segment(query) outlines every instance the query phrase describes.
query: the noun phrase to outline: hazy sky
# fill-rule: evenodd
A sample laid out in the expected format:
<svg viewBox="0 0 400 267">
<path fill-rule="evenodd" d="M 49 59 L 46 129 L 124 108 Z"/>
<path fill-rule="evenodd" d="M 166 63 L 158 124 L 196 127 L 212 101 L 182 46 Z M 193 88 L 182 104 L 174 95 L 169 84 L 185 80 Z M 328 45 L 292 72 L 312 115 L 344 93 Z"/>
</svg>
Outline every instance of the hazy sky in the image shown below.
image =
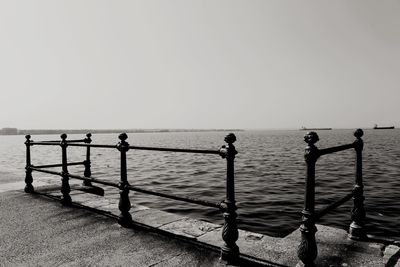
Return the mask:
<svg viewBox="0 0 400 267">
<path fill-rule="evenodd" d="M 400 126 L 400 0 L 287 1 L 283 0 L 243 1 L 194 0 L 168 1 L 83 1 L 36 1 L 0 0 L 0 127 L 37 128 L 298 128 L 302 126 L 337 127 L 345 128 L 372 127 L 374 123 Z"/>
</svg>

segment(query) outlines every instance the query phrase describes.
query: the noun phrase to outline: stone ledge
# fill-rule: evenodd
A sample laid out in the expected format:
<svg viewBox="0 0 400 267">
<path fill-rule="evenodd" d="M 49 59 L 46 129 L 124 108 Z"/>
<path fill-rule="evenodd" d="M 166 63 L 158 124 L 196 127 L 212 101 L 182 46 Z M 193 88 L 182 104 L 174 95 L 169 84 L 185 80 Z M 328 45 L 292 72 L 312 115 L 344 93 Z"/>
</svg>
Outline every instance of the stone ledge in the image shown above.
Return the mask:
<svg viewBox="0 0 400 267">
<path fill-rule="evenodd" d="M 173 214 L 158 210 L 149 208 L 145 209 L 139 210 L 135 213 L 135 207 L 131 213 L 132 217 L 134 221 L 143 224 L 156 228 L 160 228 L 160 227 L 176 221 L 184 219 L 182 218 L 184 217 L 174 214 Z"/>
<path fill-rule="evenodd" d="M 219 225 L 203 221 L 183 217 L 179 220 L 166 224 L 160 227 L 161 230 L 167 231 L 177 235 L 184 236 L 195 239 L 207 233 L 212 232 L 217 229 L 222 227 Z"/>
</svg>

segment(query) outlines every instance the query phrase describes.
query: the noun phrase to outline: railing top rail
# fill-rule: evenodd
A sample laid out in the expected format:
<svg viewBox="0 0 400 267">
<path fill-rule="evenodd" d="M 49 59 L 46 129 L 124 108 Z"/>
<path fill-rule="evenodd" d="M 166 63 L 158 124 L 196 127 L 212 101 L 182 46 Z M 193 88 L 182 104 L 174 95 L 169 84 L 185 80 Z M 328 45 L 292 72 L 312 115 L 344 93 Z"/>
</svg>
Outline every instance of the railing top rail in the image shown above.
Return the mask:
<svg viewBox="0 0 400 267">
<path fill-rule="evenodd" d="M 74 143 L 70 143 L 70 141 L 68 140 L 66 140 L 66 144 L 69 146 L 85 147 L 89 147 L 106 148 L 114 148 L 118 147 L 115 145 L 111 145 L 95 144 L 90 144 L 86 143 L 84 144 Z M 42 141 L 36 142 L 37 141 L 32 141 L 28 144 L 31 146 L 36 145 L 42 145 L 55 146 L 59 146 L 60 144 L 60 142 L 55 143 L 57 142 Z"/>
<path fill-rule="evenodd" d="M 350 143 L 352 144 L 348 144 L 336 146 L 323 149 L 321 149 L 319 150 L 319 154 L 320 156 L 328 154 L 330 154 L 346 150 L 350 149 L 355 147 L 354 143 Z"/>
<path fill-rule="evenodd" d="M 220 149 L 216 150 L 198 149 L 189 149 L 158 147 L 133 146 L 129 146 L 129 149 L 138 150 L 158 151 L 163 152 L 173 152 L 190 153 L 209 154 L 222 155 L 224 152 Z M 83 147 L 106 148 L 117 148 L 117 145 L 92 144 L 88 144 L 68 143 L 71 141 L 67 140 L 66 141 L 69 147 L 70 146 Z M 33 146 L 34 145 L 40 145 L 59 146 L 60 142 L 41 141 L 37 142 L 36 141 L 32 141 L 29 145 Z"/>
<path fill-rule="evenodd" d="M 156 147 L 136 146 L 129 146 L 129 149 L 140 150 L 162 151 L 171 152 L 193 153 L 210 154 L 214 154 L 219 155 L 221 154 L 221 150 L 220 149 L 216 150 L 195 149 L 188 149 L 174 148 Z"/>
<path fill-rule="evenodd" d="M 78 139 L 74 140 L 67 140 L 68 143 L 78 143 L 83 142 L 81 143 L 85 142 L 86 139 Z"/>
<path fill-rule="evenodd" d="M 357 150 L 360 146 L 360 141 L 362 144 L 362 139 L 363 133 L 362 129 L 358 129 L 354 132 L 354 137 L 355 135 L 356 139 L 353 143 L 342 145 L 320 149 L 316 148 L 315 145 L 319 140 L 319 135 L 315 132 L 307 132 L 304 137 L 304 141 L 307 143 L 309 148 L 313 147 L 313 151 L 314 150 L 317 157 L 324 155 L 338 152 L 346 150 L 353 148 Z"/>
<path fill-rule="evenodd" d="M 113 145 L 97 144 L 77 144 L 75 143 L 69 144 L 67 140 L 68 147 L 69 146 L 83 147 L 87 147 L 104 148 L 117 148 L 117 145 Z"/>
<path fill-rule="evenodd" d="M 92 134 L 91 133 L 87 133 L 86 136 L 86 138 L 82 139 L 75 139 L 65 140 L 65 139 L 67 136 L 66 134 L 62 134 L 61 136 L 62 140 L 48 140 L 36 141 L 30 140 L 31 136 L 30 135 L 26 135 L 25 137 L 27 140 L 26 144 L 31 145 L 60 145 L 61 141 L 64 141 L 68 143 L 68 144 L 77 143 L 86 143 L 90 144 L 92 140 L 91 139 Z M 65 136 L 65 137 L 63 140 L 63 136 Z"/>
<path fill-rule="evenodd" d="M 44 143 L 42 142 L 49 143 L 47 142 L 56 143 L 60 143 L 60 140 L 42 140 L 40 141 L 36 141 L 37 144 L 38 143 Z M 73 143 L 85 142 L 86 139 L 71 139 L 66 141 Z M 32 141 L 32 143 L 35 142 L 35 141 Z"/>
<path fill-rule="evenodd" d="M 128 145 L 127 147 L 128 149 L 139 150 L 157 151 L 164 152 L 174 152 L 187 153 L 210 154 L 219 155 L 223 157 L 225 156 L 226 150 L 225 146 L 219 149 L 211 150 L 213 149 L 192 149 L 178 148 L 158 147 L 134 146 Z M 106 148 L 114 148 L 112 149 L 118 148 L 118 144 L 114 145 L 98 144 L 91 144 L 91 134 L 87 134 L 87 138 L 84 139 L 70 140 L 65 139 L 66 135 L 62 142 L 64 142 L 69 146 L 83 147 Z M 36 145 L 44 145 L 55 146 L 61 145 L 61 141 L 53 141 L 55 140 L 47 141 L 37 141 L 29 140 L 28 135 L 26 139 L 30 141 L 26 144 L 31 146 Z M 126 134 L 120 134 L 127 137 Z"/>
<path fill-rule="evenodd" d="M 29 145 L 33 146 L 34 145 L 49 145 L 58 146 L 60 145 L 60 141 L 54 142 L 56 141 L 31 141 L 30 140 Z"/>
</svg>

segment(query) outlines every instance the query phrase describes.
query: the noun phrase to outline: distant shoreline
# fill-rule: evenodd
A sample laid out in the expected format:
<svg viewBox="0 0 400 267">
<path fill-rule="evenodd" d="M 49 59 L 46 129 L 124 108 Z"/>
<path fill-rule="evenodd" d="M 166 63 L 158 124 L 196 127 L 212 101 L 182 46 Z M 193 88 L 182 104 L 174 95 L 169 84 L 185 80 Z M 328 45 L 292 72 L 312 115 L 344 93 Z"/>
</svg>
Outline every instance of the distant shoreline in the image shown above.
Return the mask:
<svg viewBox="0 0 400 267">
<path fill-rule="evenodd" d="M 0 129 L 0 135 L 21 135 L 32 134 L 36 135 L 57 134 L 65 133 L 68 134 L 81 134 L 92 133 L 96 134 L 119 133 L 123 132 L 128 133 L 167 133 L 172 132 L 170 133 L 177 132 L 232 132 L 245 131 L 242 129 L 27 129 L 7 128 L 8 131 L 4 131 L 6 128 Z"/>
<path fill-rule="evenodd" d="M 298 130 L 315 130 L 313 131 L 320 130 L 332 130 L 332 128 L 307 128 L 303 127 L 300 129 Z"/>
</svg>

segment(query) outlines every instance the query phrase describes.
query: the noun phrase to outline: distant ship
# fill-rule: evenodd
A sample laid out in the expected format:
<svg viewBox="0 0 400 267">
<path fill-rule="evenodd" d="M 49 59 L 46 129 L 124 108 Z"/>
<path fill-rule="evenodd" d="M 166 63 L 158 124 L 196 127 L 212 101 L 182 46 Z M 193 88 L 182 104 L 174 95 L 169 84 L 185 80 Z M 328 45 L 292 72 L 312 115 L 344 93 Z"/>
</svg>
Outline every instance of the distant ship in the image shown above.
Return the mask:
<svg viewBox="0 0 400 267">
<path fill-rule="evenodd" d="M 332 130 L 332 128 L 307 128 L 303 126 L 300 130 Z"/>
<path fill-rule="evenodd" d="M 378 127 L 378 126 L 376 123 L 373 128 L 374 129 L 394 129 L 395 127 L 394 126 L 382 127 Z"/>
</svg>

